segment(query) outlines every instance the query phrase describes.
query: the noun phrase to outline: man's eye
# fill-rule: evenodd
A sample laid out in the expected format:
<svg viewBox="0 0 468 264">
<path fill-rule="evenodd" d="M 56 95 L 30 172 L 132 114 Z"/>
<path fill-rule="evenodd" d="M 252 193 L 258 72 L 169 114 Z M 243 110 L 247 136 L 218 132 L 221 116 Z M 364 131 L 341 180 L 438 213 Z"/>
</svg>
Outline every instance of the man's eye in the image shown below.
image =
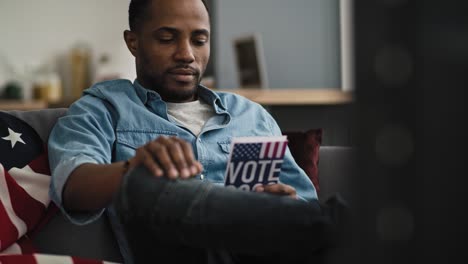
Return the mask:
<svg viewBox="0 0 468 264">
<path fill-rule="evenodd" d="M 196 45 L 201 46 L 206 44 L 207 43 L 207 39 L 195 39 L 194 42 Z"/>
<path fill-rule="evenodd" d="M 173 39 L 172 37 L 160 37 L 158 40 L 162 43 L 168 43 L 174 40 Z"/>
</svg>

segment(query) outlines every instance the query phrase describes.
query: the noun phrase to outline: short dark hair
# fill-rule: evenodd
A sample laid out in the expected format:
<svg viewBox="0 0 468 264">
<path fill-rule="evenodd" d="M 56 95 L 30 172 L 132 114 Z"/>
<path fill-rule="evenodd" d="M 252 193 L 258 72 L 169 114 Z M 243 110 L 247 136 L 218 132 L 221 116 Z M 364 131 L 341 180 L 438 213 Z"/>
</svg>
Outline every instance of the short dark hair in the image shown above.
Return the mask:
<svg viewBox="0 0 468 264">
<path fill-rule="evenodd" d="M 153 0 L 131 0 L 129 6 L 128 14 L 129 16 L 129 26 L 131 31 L 139 30 L 138 29 L 141 24 L 146 18 L 146 12 L 145 12 L 148 6 L 151 2 Z M 201 0 L 205 7 L 209 15 L 210 15 L 210 11 L 208 6 L 206 2 L 206 0 Z"/>
</svg>

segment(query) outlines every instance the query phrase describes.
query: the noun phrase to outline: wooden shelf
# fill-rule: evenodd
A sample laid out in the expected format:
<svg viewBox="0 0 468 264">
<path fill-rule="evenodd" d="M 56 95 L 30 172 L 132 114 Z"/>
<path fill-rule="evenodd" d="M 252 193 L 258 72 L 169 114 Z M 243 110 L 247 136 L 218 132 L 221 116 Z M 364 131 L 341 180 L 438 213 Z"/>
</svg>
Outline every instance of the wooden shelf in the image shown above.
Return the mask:
<svg viewBox="0 0 468 264">
<path fill-rule="evenodd" d="M 0 100 L 0 110 L 24 110 L 22 111 L 31 110 L 37 110 L 47 108 L 48 106 L 47 102 L 43 101 L 32 101 L 12 100 Z"/>
<path fill-rule="evenodd" d="M 282 106 L 299 105 L 335 105 L 348 104 L 353 102 L 353 96 L 352 92 L 344 92 L 338 89 L 315 89 L 309 88 L 311 89 L 212 89 L 215 91 L 236 93 L 262 105 Z M 27 101 L 5 100 L 0 100 L 0 110 L 31 110 L 42 109 L 50 107 L 68 107 L 74 100 L 65 100 L 58 104 L 49 104 L 43 101 Z"/>
<path fill-rule="evenodd" d="M 220 89 L 222 90 L 215 89 L 216 91 L 236 93 L 262 105 L 330 105 L 347 104 L 353 102 L 353 94 L 350 92 L 345 92 L 338 89 L 314 89 L 310 88 L 308 89 Z"/>
</svg>

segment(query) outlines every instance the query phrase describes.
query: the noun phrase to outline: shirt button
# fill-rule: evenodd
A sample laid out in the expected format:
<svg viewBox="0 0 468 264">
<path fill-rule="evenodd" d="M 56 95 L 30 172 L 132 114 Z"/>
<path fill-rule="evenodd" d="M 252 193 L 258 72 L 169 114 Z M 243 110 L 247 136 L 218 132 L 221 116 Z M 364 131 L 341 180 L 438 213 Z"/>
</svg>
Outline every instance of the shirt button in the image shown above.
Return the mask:
<svg viewBox="0 0 468 264">
<path fill-rule="evenodd" d="M 204 179 L 204 175 L 202 173 L 200 176 L 201 181 L 202 180 Z"/>
</svg>

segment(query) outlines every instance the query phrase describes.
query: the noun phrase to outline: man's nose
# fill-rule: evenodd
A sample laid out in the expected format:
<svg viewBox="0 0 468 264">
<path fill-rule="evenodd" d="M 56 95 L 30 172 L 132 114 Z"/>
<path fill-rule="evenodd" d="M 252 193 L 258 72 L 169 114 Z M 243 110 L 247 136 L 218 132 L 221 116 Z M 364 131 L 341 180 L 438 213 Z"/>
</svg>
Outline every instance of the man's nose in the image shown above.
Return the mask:
<svg viewBox="0 0 468 264">
<path fill-rule="evenodd" d="M 174 56 L 175 58 L 175 60 L 180 61 L 187 63 L 192 63 L 195 59 L 192 47 L 190 42 L 188 41 L 181 41 L 178 45 Z"/>
</svg>

